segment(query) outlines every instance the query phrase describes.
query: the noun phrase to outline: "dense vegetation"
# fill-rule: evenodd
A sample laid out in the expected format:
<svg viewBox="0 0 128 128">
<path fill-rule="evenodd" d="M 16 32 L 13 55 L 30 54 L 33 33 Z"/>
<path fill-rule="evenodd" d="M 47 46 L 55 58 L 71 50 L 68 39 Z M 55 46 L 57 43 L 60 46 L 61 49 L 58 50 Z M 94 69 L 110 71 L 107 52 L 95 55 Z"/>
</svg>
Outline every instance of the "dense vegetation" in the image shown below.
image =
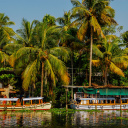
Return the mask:
<svg viewBox="0 0 128 128">
<path fill-rule="evenodd" d="M 71 0 L 72 5 L 73 3 L 73 8 L 67 12 L 64 12 L 64 16 L 57 18 L 47 14 L 42 18 L 42 21 L 34 20 L 31 23 L 25 19 L 22 20 L 22 24 L 20 28 L 15 32 L 9 25 L 15 25 L 15 22 L 10 21 L 9 17 L 2 13 L 0 13 L 0 71 L 0 82 L 5 86 L 10 85 L 14 86 L 18 93 L 27 95 L 32 96 L 44 96 L 46 100 L 52 100 L 54 105 L 59 106 L 63 106 L 65 102 L 65 90 L 61 85 L 74 85 L 91 86 L 96 85 L 101 86 L 106 85 L 123 86 L 127 86 L 128 82 L 128 68 L 127 70 L 128 62 L 128 32 L 120 33 L 120 37 L 116 37 L 116 32 L 121 30 L 123 26 L 118 26 L 118 23 L 114 20 L 115 12 L 110 6 L 110 0 L 83 0 L 80 2 L 77 0 Z M 71 90 L 69 90 L 68 97 L 72 96 L 71 95 Z M 60 26 L 56 25 L 60 23 Z"/>
</svg>

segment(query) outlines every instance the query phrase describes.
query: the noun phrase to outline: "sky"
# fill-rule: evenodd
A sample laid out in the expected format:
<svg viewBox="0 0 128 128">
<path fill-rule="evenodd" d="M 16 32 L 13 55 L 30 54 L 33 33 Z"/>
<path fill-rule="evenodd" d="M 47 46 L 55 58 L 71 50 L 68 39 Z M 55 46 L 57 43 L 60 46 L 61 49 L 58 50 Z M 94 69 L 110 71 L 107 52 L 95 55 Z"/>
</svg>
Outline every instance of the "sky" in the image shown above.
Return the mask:
<svg viewBox="0 0 128 128">
<path fill-rule="evenodd" d="M 16 25 L 15 26 L 11 26 L 15 31 L 21 27 L 21 22 L 23 18 L 24 18 L 31 22 L 32 21 L 35 19 L 41 21 L 46 14 L 49 14 L 57 18 L 58 17 L 62 17 L 64 13 L 64 11 L 68 11 L 73 7 L 70 1 L 71 0 L 0 0 L 0 13 L 4 13 L 9 17 L 11 21 L 15 22 Z M 115 19 L 119 25 L 119 26 L 123 26 L 123 28 L 122 32 L 124 32 L 128 30 L 128 15 L 127 17 L 128 9 L 128 0 L 115 0 L 110 3 L 112 4 L 110 4 L 113 9 L 115 9 L 116 15 L 115 14 Z"/>
</svg>

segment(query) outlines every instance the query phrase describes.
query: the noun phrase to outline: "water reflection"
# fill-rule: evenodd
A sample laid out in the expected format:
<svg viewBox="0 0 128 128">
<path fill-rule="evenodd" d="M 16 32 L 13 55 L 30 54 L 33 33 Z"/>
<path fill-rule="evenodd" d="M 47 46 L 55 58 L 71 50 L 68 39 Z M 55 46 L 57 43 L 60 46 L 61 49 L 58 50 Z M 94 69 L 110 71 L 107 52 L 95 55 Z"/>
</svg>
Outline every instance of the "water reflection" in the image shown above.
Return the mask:
<svg viewBox="0 0 128 128">
<path fill-rule="evenodd" d="M 37 112 L 25 113 L 9 112 L 5 113 L 1 112 L 0 115 L 0 127 L 38 127 L 42 126 L 44 122 L 50 122 L 51 120 L 51 113 L 47 112 Z"/>
<path fill-rule="evenodd" d="M 69 113 L 61 114 L 63 113 L 56 114 L 45 111 L 43 112 L 35 112 L 25 113 L 9 112 L 5 113 L 1 112 L 0 115 L 0 127 L 38 127 L 57 128 L 69 128 L 80 127 L 82 128 L 87 127 L 85 128 L 91 127 L 89 128 L 96 127 L 107 127 L 111 128 L 117 127 L 115 128 L 124 127 L 128 127 L 128 112 L 121 112 L 120 114 L 120 111 L 110 111 L 96 112 L 92 112 L 78 111 L 74 113 Z"/>
</svg>

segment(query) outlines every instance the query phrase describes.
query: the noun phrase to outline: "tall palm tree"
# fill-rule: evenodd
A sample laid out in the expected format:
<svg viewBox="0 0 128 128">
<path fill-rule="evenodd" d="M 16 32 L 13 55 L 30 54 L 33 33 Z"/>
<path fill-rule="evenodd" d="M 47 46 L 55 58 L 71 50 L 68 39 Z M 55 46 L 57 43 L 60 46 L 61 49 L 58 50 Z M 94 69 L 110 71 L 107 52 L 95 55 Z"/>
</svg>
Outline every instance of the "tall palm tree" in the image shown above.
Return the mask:
<svg viewBox="0 0 128 128">
<path fill-rule="evenodd" d="M 73 52 L 76 51 L 77 51 L 81 48 L 82 48 L 83 45 L 77 37 L 77 31 L 78 29 L 72 25 L 71 24 L 72 16 L 71 11 L 67 11 L 69 12 L 64 12 L 64 16 L 62 17 L 57 18 L 57 22 L 62 26 L 62 31 L 60 32 L 62 32 L 60 41 L 59 45 L 62 46 L 67 47 L 71 49 L 71 71 L 72 71 L 71 75 L 72 73 L 71 78 L 72 78 L 71 83 L 73 87 L 73 80 L 74 82 L 73 78 L 74 80 L 73 76 L 74 78 L 73 67 L 74 69 L 73 62 L 73 56 L 74 56 Z M 73 99 L 73 88 L 71 88 L 71 96 Z"/>
<path fill-rule="evenodd" d="M 23 17 L 22 21 L 22 25 L 21 28 L 16 31 L 17 32 L 16 35 L 16 41 L 14 43 L 10 43 L 5 46 L 4 49 L 5 49 L 7 53 L 11 54 L 10 61 L 9 61 L 11 66 L 14 66 L 15 57 L 14 59 L 14 57 L 13 57 L 20 48 L 27 47 L 33 47 L 35 45 L 33 40 L 34 38 L 33 39 L 34 33 L 34 28 L 37 23 L 39 23 L 39 21 L 35 20 L 31 22 L 33 23 L 31 23 L 25 19 Z M 26 67 L 27 66 L 23 64 L 25 63 L 29 63 L 29 59 L 28 58 L 32 57 L 28 55 L 30 54 L 28 54 L 26 58 L 22 57 L 17 64 L 15 64 L 16 65 L 15 68 L 16 69 L 15 72 L 17 75 L 21 75 L 23 71 Z M 34 87 L 35 89 L 35 83 L 33 82 L 31 87 L 29 88 L 32 88 L 32 91 Z M 14 60 L 12 60 L 13 58 Z"/>
<path fill-rule="evenodd" d="M 96 66 L 101 66 L 103 71 L 104 77 L 105 78 L 104 85 L 107 85 L 107 77 L 109 71 L 110 73 L 110 71 L 115 73 L 119 75 L 124 77 L 124 74 L 122 70 L 120 69 L 123 68 L 127 68 L 128 66 L 128 55 L 124 52 L 126 51 L 119 48 L 119 43 L 120 43 L 118 38 L 116 36 L 112 35 L 107 35 L 105 40 L 104 38 L 102 41 L 103 42 L 102 45 L 93 45 L 93 52 L 98 58 L 96 60 L 92 60 L 93 65 Z"/>
<path fill-rule="evenodd" d="M 56 76 L 58 76 L 67 84 L 69 81 L 68 73 L 67 73 L 65 64 L 61 61 L 61 57 L 64 61 L 65 60 L 68 58 L 68 52 L 66 48 L 60 47 L 54 47 L 57 46 L 57 41 L 56 41 L 58 38 L 57 31 L 59 31 L 57 27 L 55 26 L 49 26 L 45 23 L 40 22 L 42 23 L 38 24 L 35 28 L 35 30 L 34 41 L 39 45 L 34 45 L 34 47 L 23 47 L 19 49 L 13 57 L 16 58 L 11 60 L 15 60 L 15 64 L 20 63 L 21 58 L 27 59 L 25 60 L 24 61 L 24 65 L 26 65 L 26 67 L 23 73 L 22 74 L 23 82 L 22 87 L 23 85 L 24 90 L 27 90 L 29 85 L 33 82 L 37 81 L 36 80 L 36 77 L 37 75 L 40 71 L 41 69 L 41 96 L 43 96 L 43 89 L 44 77 L 44 73 L 47 72 L 47 79 L 48 77 L 53 81 L 53 85 L 55 85 L 57 80 Z M 23 66 L 23 63 L 22 64 Z"/>
<path fill-rule="evenodd" d="M 90 40 L 90 65 L 89 82 L 89 86 L 91 86 L 91 82 L 92 66 L 92 49 L 94 33 L 101 36 L 102 37 L 104 37 L 104 35 L 102 31 L 101 26 L 107 25 L 116 24 L 116 21 L 112 18 L 114 18 L 114 13 L 115 15 L 114 9 L 112 9 L 109 5 L 109 1 L 107 0 L 82 0 L 82 3 L 81 3 L 77 0 L 71 0 L 71 1 L 74 6 L 72 10 L 73 17 L 77 19 L 72 23 L 76 25 L 79 27 L 79 30 L 77 34 L 79 39 L 85 41 L 87 36 L 89 36 Z"/>
</svg>

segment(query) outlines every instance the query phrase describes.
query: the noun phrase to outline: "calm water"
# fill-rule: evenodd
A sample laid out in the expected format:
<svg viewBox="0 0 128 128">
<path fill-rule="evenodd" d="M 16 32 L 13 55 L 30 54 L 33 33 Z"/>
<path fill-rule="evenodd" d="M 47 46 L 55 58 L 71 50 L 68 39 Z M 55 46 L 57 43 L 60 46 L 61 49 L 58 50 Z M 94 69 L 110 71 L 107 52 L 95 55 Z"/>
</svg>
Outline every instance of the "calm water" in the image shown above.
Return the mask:
<svg viewBox="0 0 128 128">
<path fill-rule="evenodd" d="M 21 127 L 25 128 L 30 127 L 34 128 L 32 127 L 39 128 L 37 127 L 52 128 L 94 128 L 92 127 L 101 128 L 128 128 L 128 112 L 124 112 L 120 113 L 120 111 L 110 111 L 98 112 L 94 112 L 76 111 L 75 113 L 63 114 L 57 114 L 49 112 L 33 112 L 27 113 L 9 112 L 6 113 L 2 112 L 0 114 L 0 128 L 9 127 L 16 128 Z"/>
</svg>

